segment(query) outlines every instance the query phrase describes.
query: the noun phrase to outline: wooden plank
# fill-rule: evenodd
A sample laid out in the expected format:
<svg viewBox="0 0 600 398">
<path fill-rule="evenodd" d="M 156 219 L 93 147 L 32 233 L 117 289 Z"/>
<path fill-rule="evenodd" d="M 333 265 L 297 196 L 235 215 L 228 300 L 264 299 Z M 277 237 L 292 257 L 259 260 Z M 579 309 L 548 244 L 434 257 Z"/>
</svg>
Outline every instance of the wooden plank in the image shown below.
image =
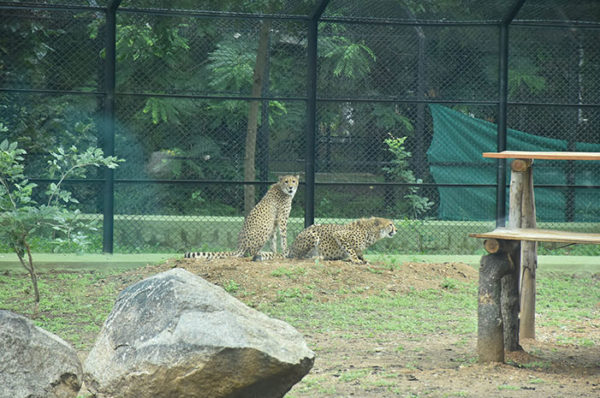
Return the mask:
<svg viewBox="0 0 600 398">
<path fill-rule="evenodd" d="M 500 152 L 483 152 L 483 158 L 528 159 L 540 159 L 573 160 L 600 160 L 600 152 L 553 152 L 521 151 L 504 151 Z"/>
<path fill-rule="evenodd" d="M 473 233 L 468 235 L 471 237 L 489 239 L 512 240 L 547 242 L 569 243 L 592 244 L 600 244 L 600 233 L 586 233 L 530 228 L 520 228 L 516 229 L 498 228 L 496 230 L 485 233 Z"/>
</svg>

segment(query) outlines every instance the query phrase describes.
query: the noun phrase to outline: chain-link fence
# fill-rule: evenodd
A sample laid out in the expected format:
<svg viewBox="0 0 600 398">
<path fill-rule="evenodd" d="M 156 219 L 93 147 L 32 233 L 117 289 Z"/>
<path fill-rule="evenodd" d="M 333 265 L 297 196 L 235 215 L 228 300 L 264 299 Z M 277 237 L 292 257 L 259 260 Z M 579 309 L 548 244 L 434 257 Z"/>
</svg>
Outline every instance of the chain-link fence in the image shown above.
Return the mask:
<svg viewBox="0 0 600 398">
<path fill-rule="evenodd" d="M 507 149 L 552 149 L 600 152 L 600 3 L 593 1 L 440 1 L 426 2 L 400 1 L 282 0 L 269 2 L 207 1 L 47 1 L 0 3 L 0 121 L 8 130 L 2 133 L 28 150 L 27 171 L 39 185 L 49 184 L 44 165 L 48 151 L 58 147 L 97 145 L 125 160 L 113 174 L 100 171 L 92 179 L 68 181 L 85 215 L 101 225 L 94 250 L 125 252 L 206 250 L 234 248 L 247 204 L 245 189 L 255 186 L 255 203 L 279 174 L 300 174 L 302 184 L 294 200 L 288 236 L 290 242 L 307 223 L 342 222 L 374 215 L 395 219 L 400 233 L 378 245 L 376 249 L 409 253 L 474 253 L 481 245 L 467 234 L 492 229 L 502 211 L 495 206 L 496 191 L 507 187 L 496 181 L 496 162 L 484 161 L 480 152 L 499 150 L 497 137 L 506 125 Z M 541 223 L 558 229 L 600 231 L 600 168 L 597 162 L 538 162 L 550 177 L 536 188 Z M 591 253 L 595 249 L 585 246 L 574 253 Z"/>
</svg>

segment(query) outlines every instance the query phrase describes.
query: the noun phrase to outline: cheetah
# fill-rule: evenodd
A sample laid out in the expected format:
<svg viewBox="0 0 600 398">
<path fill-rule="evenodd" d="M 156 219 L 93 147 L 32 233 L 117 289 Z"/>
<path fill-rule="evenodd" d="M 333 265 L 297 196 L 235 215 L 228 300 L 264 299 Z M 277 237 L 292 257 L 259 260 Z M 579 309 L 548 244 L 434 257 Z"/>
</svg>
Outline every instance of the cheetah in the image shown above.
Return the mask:
<svg viewBox="0 0 600 398">
<path fill-rule="evenodd" d="M 367 263 L 361 252 L 381 239 L 394 236 L 397 230 L 392 221 L 384 218 L 373 217 L 360 219 L 345 225 L 335 224 L 315 224 L 303 230 L 296 238 L 287 257 L 303 259 L 318 256 L 325 260 L 343 260 L 349 258 L 352 263 Z"/>
<path fill-rule="evenodd" d="M 208 260 L 219 258 L 234 257 L 255 256 L 268 240 L 272 238 L 271 245 L 273 253 L 277 253 L 277 227 L 279 231 L 282 252 L 287 253 L 287 223 L 291 209 L 292 200 L 297 190 L 299 181 L 299 175 L 287 175 L 279 177 L 278 182 L 272 185 L 264 196 L 255 206 L 246 217 L 242 228 L 238 236 L 238 246 L 236 251 L 226 252 L 189 252 L 184 254 L 184 258 L 202 258 Z"/>
</svg>

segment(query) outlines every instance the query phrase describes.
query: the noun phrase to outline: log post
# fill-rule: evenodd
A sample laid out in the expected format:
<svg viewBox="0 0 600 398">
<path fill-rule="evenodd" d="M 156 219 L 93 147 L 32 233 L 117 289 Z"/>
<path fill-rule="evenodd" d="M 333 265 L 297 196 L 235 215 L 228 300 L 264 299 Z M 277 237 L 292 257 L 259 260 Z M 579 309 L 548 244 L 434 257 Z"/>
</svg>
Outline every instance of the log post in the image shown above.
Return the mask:
<svg viewBox="0 0 600 398">
<path fill-rule="evenodd" d="M 521 219 L 521 215 L 522 205 L 521 206 L 522 198 L 523 176 L 521 172 L 514 170 L 515 159 L 511 164 L 511 175 L 509 197 L 509 211 L 508 228 L 513 229 L 520 228 Z"/>
<path fill-rule="evenodd" d="M 477 347 L 479 362 L 504 362 L 504 340 L 503 319 L 501 311 L 501 278 L 515 269 L 512 255 L 519 246 L 519 241 L 511 241 L 499 240 L 498 247 L 501 249 L 496 252 L 482 257 L 479 273 L 478 318 L 478 340 Z"/>
<path fill-rule="evenodd" d="M 519 332 L 520 338 L 535 338 L 535 308 L 536 286 L 537 250 L 537 242 L 523 241 L 521 248 L 521 280 L 520 325 Z M 536 228 L 536 213 L 533 183 L 533 170 L 530 166 L 525 173 L 521 217 L 521 224 L 522 228 Z"/>
<path fill-rule="evenodd" d="M 522 210 L 523 193 L 525 177 L 523 172 L 530 169 L 531 161 L 532 160 L 516 159 L 511 162 L 511 175 L 509 201 L 509 222 L 508 227 L 512 229 L 521 228 Z"/>
<path fill-rule="evenodd" d="M 511 262 L 511 270 L 501 278 L 501 310 L 503 319 L 504 343 L 504 349 L 507 351 L 517 351 L 522 349 L 519 343 L 519 312 L 520 308 L 519 291 L 520 248 L 519 241 L 516 241 L 517 245 L 512 252 L 506 252 Z"/>
<path fill-rule="evenodd" d="M 504 339 L 504 349 L 511 351 L 516 351 L 521 349 L 519 342 L 519 315 L 520 307 L 519 282 L 521 260 L 520 251 L 505 250 L 511 261 L 513 266 L 510 272 L 506 273 L 502 278 L 501 285 L 501 309 L 504 331 L 503 335 Z M 527 179 L 527 171 L 530 170 L 531 160 L 519 159 L 515 159 L 511 164 L 511 170 L 509 220 L 508 226 L 512 229 L 521 228 L 523 215 L 523 203 L 525 187 Z"/>
</svg>

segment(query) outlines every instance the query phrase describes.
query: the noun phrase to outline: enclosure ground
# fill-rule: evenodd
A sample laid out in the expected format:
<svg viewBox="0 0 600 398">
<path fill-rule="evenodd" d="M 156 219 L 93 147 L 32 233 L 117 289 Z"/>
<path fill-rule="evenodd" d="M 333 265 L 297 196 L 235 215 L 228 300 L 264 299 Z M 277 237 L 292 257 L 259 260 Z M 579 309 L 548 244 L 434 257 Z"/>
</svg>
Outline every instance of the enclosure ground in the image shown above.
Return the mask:
<svg viewBox="0 0 600 398">
<path fill-rule="evenodd" d="M 178 259 L 137 268 L 111 270 L 103 269 L 44 269 L 39 274 L 47 297 L 51 286 L 55 304 L 63 293 L 73 307 L 94 305 L 99 310 L 95 317 L 84 320 L 91 328 L 82 328 L 82 310 L 57 312 L 42 306 L 36 322 L 56 326 L 54 332 L 74 344 L 84 359 L 117 295 L 122 288 L 150 275 L 176 267 L 184 268 L 222 287 L 247 304 L 271 315 L 288 321 L 300 331 L 316 354 L 315 365 L 309 374 L 288 393 L 288 398 L 349 397 L 587 397 L 600 395 L 600 273 L 571 273 L 540 271 L 539 314 L 536 340 L 522 341 L 524 351 L 508 355 L 507 364 L 478 364 L 476 356 L 476 307 L 477 271 L 470 265 L 454 261 L 431 263 L 400 261 L 393 256 L 370 256 L 370 266 L 358 266 L 346 262 L 274 261 L 254 263 L 246 259 L 230 259 L 207 262 Z M 30 302 L 26 280 L 18 269 L 1 268 L 0 306 L 32 316 L 27 307 L 17 302 Z M 80 298 L 74 293 L 76 280 L 88 281 Z M 567 301 L 563 304 L 549 303 L 562 295 Z M 563 257 L 562 263 L 568 263 L 572 257 Z M 25 281 L 17 286 L 10 284 L 21 280 Z"/>
<path fill-rule="evenodd" d="M 181 253 L 147 253 L 125 254 L 90 254 L 54 253 L 34 253 L 37 269 L 100 269 L 104 267 L 112 269 L 132 268 L 150 264 L 158 264 L 172 258 L 181 257 Z M 600 271 L 600 257 L 593 256 L 538 255 L 538 265 L 542 271 L 587 272 L 595 273 Z M 412 262 L 441 263 L 450 261 L 458 262 L 477 267 L 480 261 L 481 255 L 418 254 L 395 254 L 393 255 L 369 255 L 370 259 L 375 262 L 381 262 L 387 257 L 392 257 L 396 263 Z M 22 269 L 15 254 L 11 253 L 0 253 L 0 270 L 7 269 Z"/>
</svg>

